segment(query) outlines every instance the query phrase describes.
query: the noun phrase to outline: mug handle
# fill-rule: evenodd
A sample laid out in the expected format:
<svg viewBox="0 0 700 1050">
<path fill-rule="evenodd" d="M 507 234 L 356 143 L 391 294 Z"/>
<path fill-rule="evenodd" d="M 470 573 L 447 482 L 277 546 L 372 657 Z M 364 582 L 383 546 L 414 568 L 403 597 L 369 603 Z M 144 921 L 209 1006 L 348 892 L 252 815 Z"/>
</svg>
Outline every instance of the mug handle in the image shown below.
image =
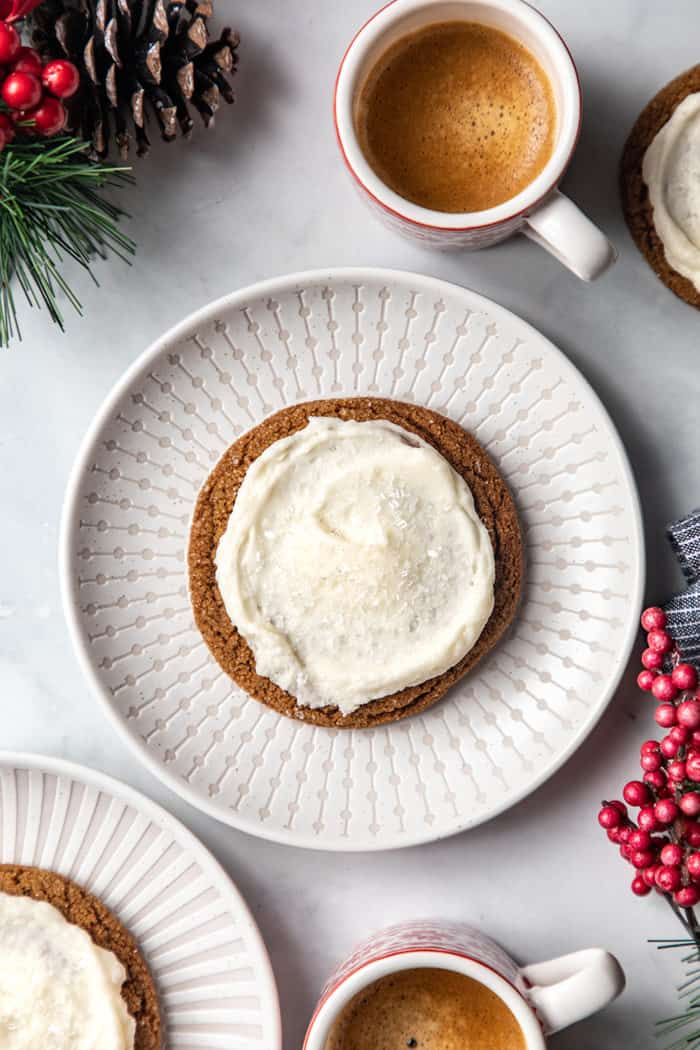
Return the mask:
<svg viewBox="0 0 700 1050">
<path fill-rule="evenodd" d="M 617 958 L 600 948 L 592 948 L 573 953 L 556 959 L 524 967 L 519 971 L 525 994 L 538 1016 L 547 1034 L 552 1034 L 600 1010 L 618 996 L 625 986 L 625 976 Z"/>
<path fill-rule="evenodd" d="M 524 234 L 551 254 L 583 281 L 592 281 L 605 271 L 617 258 L 617 253 L 611 243 L 598 227 L 594 225 L 572 201 L 557 190 L 526 218 L 526 224 L 523 229 Z"/>
</svg>

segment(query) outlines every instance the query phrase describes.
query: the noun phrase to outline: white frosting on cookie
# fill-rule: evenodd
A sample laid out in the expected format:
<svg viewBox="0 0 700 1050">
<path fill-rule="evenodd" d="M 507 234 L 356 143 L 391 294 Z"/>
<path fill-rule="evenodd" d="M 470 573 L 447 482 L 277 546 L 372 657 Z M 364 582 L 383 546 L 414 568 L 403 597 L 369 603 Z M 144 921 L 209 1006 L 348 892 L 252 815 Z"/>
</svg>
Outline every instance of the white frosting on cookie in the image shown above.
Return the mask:
<svg viewBox="0 0 700 1050">
<path fill-rule="evenodd" d="M 258 674 L 269 678 L 307 707 L 335 705 L 346 715 L 369 701 L 436 677 L 457 663 L 475 644 L 493 610 L 495 567 L 491 540 L 475 509 L 472 493 L 464 480 L 430 444 L 386 420 L 356 422 L 324 417 L 311 419 L 306 428 L 273 443 L 248 468 L 216 553 L 216 579 L 229 617 L 252 649 Z"/>
<path fill-rule="evenodd" d="M 676 108 L 668 121 L 659 131 L 648 148 L 644 157 L 642 172 L 653 208 L 654 225 L 663 245 L 667 261 L 673 269 L 690 280 L 700 292 L 700 91 L 687 96 Z"/>
<path fill-rule="evenodd" d="M 30 898 L 0 893 L 0 1048 L 7 1050 L 133 1050 L 135 1023 L 128 1012 L 120 991 L 127 974 L 114 954 L 95 945 L 86 930 L 69 923 L 52 904 Z"/>
</svg>

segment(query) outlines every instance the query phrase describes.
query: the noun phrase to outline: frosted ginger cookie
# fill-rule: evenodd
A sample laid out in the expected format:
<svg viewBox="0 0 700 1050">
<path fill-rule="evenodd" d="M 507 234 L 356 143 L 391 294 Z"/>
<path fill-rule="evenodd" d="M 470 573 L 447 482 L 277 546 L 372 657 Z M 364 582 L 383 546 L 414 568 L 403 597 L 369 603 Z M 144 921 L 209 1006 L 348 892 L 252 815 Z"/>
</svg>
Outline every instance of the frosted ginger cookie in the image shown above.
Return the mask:
<svg viewBox="0 0 700 1050">
<path fill-rule="evenodd" d="M 201 490 L 194 513 L 189 544 L 190 593 L 197 625 L 220 666 L 250 695 L 283 714 L 318 725 L 355 729 L 389 722 L 427 709 L 492 649 L 514 618 L 522 586 L 523 552 L 516 511 L 505 483 L 478 442 L 452 421 L 423 407 L 376 398 L 350 398 L 309 402 L 283 409 L 246 433 L 227 450 Z"/>
<path fill-rule="evenodd" d="M 635 243 L 659 278 L 678 296 L 692 306 L 700 307 L 700 64 L 683 73 L 664 87 L 647 105 L 638 118 L 626 142 L 621 163 L 621 191 L 624 214 Z"/>
<path fill-rule="evenodd" d="M 0 1029 L 2 1046 L 12 1050 L 36 1050 L 39 1046 L 65 1050 L 153 1050 L 161 1048 L 161 1026 L 157 996 L 152 978 L 132 936 L 99 900 L 62 875 L 28 866 L 0 865 Z"/>
</svg>

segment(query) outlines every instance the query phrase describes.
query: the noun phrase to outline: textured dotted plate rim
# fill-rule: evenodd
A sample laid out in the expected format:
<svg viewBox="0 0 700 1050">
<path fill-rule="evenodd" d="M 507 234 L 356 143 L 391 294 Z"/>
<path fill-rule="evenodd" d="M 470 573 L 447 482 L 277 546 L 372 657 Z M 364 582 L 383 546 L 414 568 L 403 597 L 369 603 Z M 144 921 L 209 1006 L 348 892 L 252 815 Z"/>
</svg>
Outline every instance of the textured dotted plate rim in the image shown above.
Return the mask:
<svg viewBox="0 0 700 1050">
<path fill-rule="evenodd" d="M 152 343 L 127 369 L 107 395 L 89 427 L 82 442 L 68 481 L 61 522 L 59 549 L 59 571 L 64 611 L 78 661 L 90 686 L 102 702 L 111 724 L 158 779 L 196 808 L 227 825 L 274 842 L 310 849 L 350 852 L 400 849 L 446 838 L 491 820 L 529 796 L 564 766 L 600 721 L 620 682 L 635 641 L 646 576 L 643 525 L 637 487 L 625 448 L 609 413 L 591 385 L 564 353 L 531 324 L 479 292 L 436 278 L 408 271 L 371 267 L 341 267 L 297 272 L 264 280 L 227 294 L 193 312 Z M 491 318 L 516 325 L 526 337 L 542 347 L 555 359 L 559 370 L 583 390 L 608 427 L 607 438 L 618 457 L 623 480 L 629 491 L 631 519 L 628 523 L 631 532 L 635 570 L 628 598 L 629 615 L 608 683 L 591 706 L 588 715 L 566 745 L 541 766 L 539 772 L 488 809 L 467 820 L 455 819 L 454 826 L 379 841 L 365 834 L 323 843 L 318 836 L 298 830 L 267 826 L 261 821 L 226 809 L 208 799 L 165 765 L 142 738 L 130 730 L 116 706 L 90 652 L 81 621 L 77 579 L 74 573 L 74 540 L 80 523 L 80 490 L 103 428 L 110 422 L 120 401 L 139 380 L 145 377 L 156 359 L 226 311 L 242 308 L 248 303 L 318 285 L 344 281 L 359 284 L 377 280 L 388 286 L 398 283 L 439 296 L 463 296 L 472 308 L 476 301 Z"/>
<path fill-rule="evenodd" d="M 235 884 L 216 858 L 186 826 L 164 808 L 129 785 L 98 770 L 64 759 L 35 753 L 0 750 L 0 771 L 8 769 L 15 773 L 22 770 L 33 771 L 42 775 L 68 779 L 85 787 L 93 788 L 108 797 L 122 801 L 149 820 L 153 825 L 169 832 L 185 851 L 190 852 L 229 906 L 237 924 L 245 931 L 248 944 L 255 956 L 256 975 L 260 981 L 260 997 L 264 1010 L 268 1015 L 273 1041 L 268 1050 L 282 1050 L 282 1028 L 279 998 L 274 974 L 268 953 L 261 934 L 249 908 Z M 0 857 L 2 863 L 22 863 L 19 856 L 6 857 L 3 853 Z M 161 1003 L 163 1019 L 167 1022 L 168 1008 Z"/>
</svg>

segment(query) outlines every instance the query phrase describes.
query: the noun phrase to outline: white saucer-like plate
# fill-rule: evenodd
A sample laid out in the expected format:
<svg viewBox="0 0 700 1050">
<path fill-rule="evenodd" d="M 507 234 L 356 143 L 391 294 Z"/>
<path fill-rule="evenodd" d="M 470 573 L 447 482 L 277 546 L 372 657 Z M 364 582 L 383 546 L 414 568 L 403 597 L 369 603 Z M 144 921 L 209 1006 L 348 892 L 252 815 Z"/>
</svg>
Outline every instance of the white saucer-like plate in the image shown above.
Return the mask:
<svg viewBox="0 0 700 1050">
<path fill-rule="evenodd" d="M 525 322 L 476 293 L 426 277 L 401 272 L 360 269 L 307 273 L 278 278 L 230 295 L 188 318 L 147 350 L 114 388 L 86 436 L 70 482 L 62 526 L 61 565 L 66 612 L 81 664 L 115 724 L 156 774 L 191 803 L 231 825 L 288 844 L 338 850 L 399 847 L 445 836 L 484 821 L 521 799 L 557 770 L 585 738 L 602 713 L 620 679 L 635 635 L 644 579 L 642 529 L 636 489 L 620 439 L 594 392 L 563 354 Z M 413 400 L 446 414 L 474 433 L 490 453 L 516 496 L 528 557 L 526 593 L 517 622 L 505 641 L 439 704 L 421 716 L 374 730 L 335 732 L 283 718 L 246 696 L 217 668 L 194 624 L 187 593 L 186 555 L 188 525 L 199 488 L 228 444 L 272 411 L 303 399 L 357 394 Z"/>
<path fill-rule="evenodd" d="M 28 865 L 49 869 L 69 878 L 101 899 L 135 936 L 157 986 L 166 1050 L 281 1050 L 280 1016 L 275 982 L 263 942 L 244 901 L 217 862 L 189 831 L 157 805 L 118 781 L 84 767 L 44 756 L 0 752 L 0 863 Z"/>
</svg>

